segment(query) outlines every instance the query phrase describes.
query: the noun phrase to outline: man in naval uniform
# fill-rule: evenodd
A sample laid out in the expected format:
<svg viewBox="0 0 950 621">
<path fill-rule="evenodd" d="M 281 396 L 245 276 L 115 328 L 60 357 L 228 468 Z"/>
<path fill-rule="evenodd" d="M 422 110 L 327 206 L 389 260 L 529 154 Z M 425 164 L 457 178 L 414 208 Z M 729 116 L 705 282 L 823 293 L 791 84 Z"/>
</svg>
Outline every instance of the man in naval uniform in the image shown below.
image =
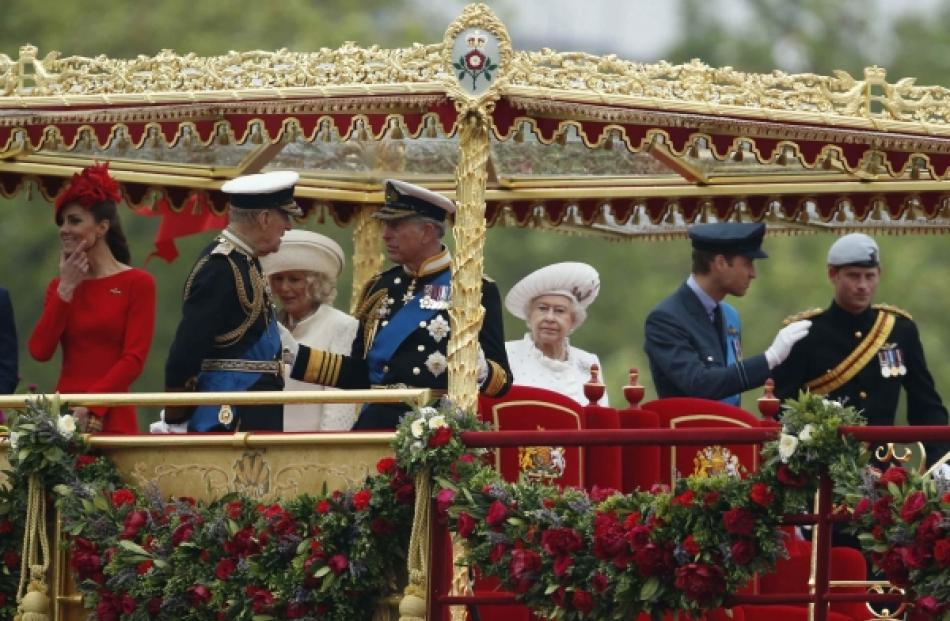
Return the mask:
<svg viewBox="0 0 950 621">
<path fill-rule="evenodd" d="M 443 242 L 447 215 L 455 212 L 455 204 L 442 195 L 414 185 L 396 180 L 386 180 L 385 185 L 385 205 L 373 215 L 385 223 L 383 239 L 388 257 L 396 266 L 374 277 L 364 288 L 354 315 L 360 323 L 350 356 L 289 344 L 297 352 L 290 376 L 305 381 L 344 388 L 447 388 L 447 349 L 450 333 L 448 310 L 451 303 L 451 257 Z M 482 305 L 485 311 L 479 338 L 480 349 L 478 378 L 481 393 L 494 397 L 503 395 L 511 384 L 511 373 L 505 350 L 500 294 L 495 283 L 486 277 L 482 283 Z M 394 429 L 407 407 L 397 404 L 366 404 L 358 415 L 353 430 Z"/>
<path fill-rule="evenodd" d="M 796 322 L 782 329 L 765 353 L 743 359 L 741 348 L 741 324 L 738 312 L 723 300 L 727 295 L 744 296 L 755 274 L 754 260 L 768 257 L 761 247 L 766 225 L 762 223 L 715 223 L 692 226 L 688 231 L 692 246 L 692 273 L 684 284 L 649 313 L 645 326 L 645 348 L 658 397 L 693 397 L 719 400 L 739 406 L 741 392 L 763 385 L 772 369 L 786 358 L 793 344 L 808 333 L 809 321 Z"/>
<path fill-rule="evenodd" d="M 281 171 L 237 177 L 221 186 L 229 201 L 229 224 L 200 255 L 184 286 L 182 316 L 167 359 L 165 372 L 167 391 L 255 391 L 282 390 L 281 342 L 274 310 L 259 258 L 278 249 L 284 233 L 291 229 L 291 217 L 303 215 L 293 198 L 297 172 Z M 166 407 L 165 422 L 180 423 L 187 419 L 189 432 L 248 430 L 282 431 L 282 409 L 279 404 L 258 406 L 201 406 L 196 408 Z"/>
<path fill-rule="evenodd" d="M 901 387 L 907 391 L 907 419 L 911 425 L 947 425 L 948 416 L 927 366 L 917 327 L 907 312 L 884 304 L 872 304 L 880 277 L 880 253 L 876 242 L 866 234 L 855 233 L 841 237 L 829 249 L 826 272 L 834 290 L 834 298 L 828 309 L 814 309 L 790 317 L 786 322 L 807 319 L 813 323 L 810 334 L 794 346 L 788 359 L 774 371 L 775 395 L 781 399 L 796 398 L 802 389 L 824 395 L 861 410 L 870 425 L 893 426 Z M 925 443 L 929 463 L 938 460 L 950 447 L 945 443 Z"/>
</svg>

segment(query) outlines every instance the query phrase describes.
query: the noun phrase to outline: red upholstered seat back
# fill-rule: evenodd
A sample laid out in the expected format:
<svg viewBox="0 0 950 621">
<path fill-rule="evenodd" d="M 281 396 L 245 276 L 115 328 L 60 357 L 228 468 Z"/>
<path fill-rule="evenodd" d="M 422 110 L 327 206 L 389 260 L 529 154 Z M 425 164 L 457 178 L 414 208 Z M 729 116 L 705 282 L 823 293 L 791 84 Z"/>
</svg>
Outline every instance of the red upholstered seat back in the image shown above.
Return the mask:
<svg viewBox="0 0 950 621">
<path fill-rule="evenodd" d="M 660 455 L 663 449 L 657 445 L 627 445 L 622 447 L 622 488 L 623 493 L 629 493 L 638 489 L 647 491 L 656 483 L 661 482 Z M 617 410 L 621 429 L 655 429 L 660 427 L 658 414 L 652 411 L 635 408 Z"/>
<path fill-rule="evenodd" d="M 660 428 L 683 429 L 718 428 L 729 427 L 748 428 L 771 424 L 740 408 L 719 402 L 703 399 L 677 397 L 656 400 L 643 404 L 642 408 L 657 413 Z M 662 482 L 670 484 L 678 477 L 688 476 L 708 467 L 743 468 L 747 473 L 758 469 L 759 449 L 754 445 L 724 444 L 719 446 L 707 447 L 692 445 L 677 445 L 660 448 L 660 477 Z"/>
<path fill-rule="evenodd" d="M 577 430 L 586 428 L 586 416 L 580 404 L 562 394 L 534 387 L 513 385 L 503 398 L 491 399 L 483 396 L 479 396 L 479 415 L 482 420 L 493 425 L 495 429 L 503 431 L 530 430 Z M 586 481 L 585 452 L 584 447 L 555 447 L 553 454 L 543 447 L 497 448 L 495 454 L 497 467 L 506 480 L 517 481 L 522 471 L 532 470 L 539 472 L 553 461 L 564 459 L 564 475 L 552 481 L 561 486 L 584 487 Z"/>
</svg>

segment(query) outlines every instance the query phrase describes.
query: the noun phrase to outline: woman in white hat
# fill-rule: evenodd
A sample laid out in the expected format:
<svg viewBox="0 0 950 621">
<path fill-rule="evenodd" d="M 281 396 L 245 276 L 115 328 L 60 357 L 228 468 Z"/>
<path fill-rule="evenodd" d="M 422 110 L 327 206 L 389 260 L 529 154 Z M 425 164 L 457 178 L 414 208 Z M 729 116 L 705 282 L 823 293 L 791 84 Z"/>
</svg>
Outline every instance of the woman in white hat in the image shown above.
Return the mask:
<svg viewBox="0 0 950 621">
<path fill-rule="evenodd" d="M 311 231 L 295 229 L 284 234 L 278 251 L 261 257 L 261 262 L 275 296 L 280 299 L 282 307 L 277 317 L 299 343 L 348 356 L 359 325 L 356 319 L 332 307 L 337 291 L 337 279 L 343 268 L 344 260 L 342 249 L 334 240 Z M 355 421 L 357 412 L 355 404 L 301 404 L 284 406 L 284 431 L 316 431 L 349 430 Z M 285 390 L 319 390 L 320 387 L 285 377 Z"/>
<path fill-rule="evenodd" d="M 505 299 L 506 308 L 515 316 L 526 321 L 529 330 L 521 340 L 507 342 L 506 347 L 514 384 L 539 387 L 561 393 L 583 404 L 587 403 L 582 387 L 590 378 L 591 364 L 601 365 L 596 355 L 570 345 L 568 336 L 585 321 L 587 308 L 596 297 L 600 289 L 599 275 L 591 265 L 577 262 L 563 262 L 541 268 L 526 276 L 511 289 Z M 598 404 L 607 405 L 606 393 Z"/>
</svg>

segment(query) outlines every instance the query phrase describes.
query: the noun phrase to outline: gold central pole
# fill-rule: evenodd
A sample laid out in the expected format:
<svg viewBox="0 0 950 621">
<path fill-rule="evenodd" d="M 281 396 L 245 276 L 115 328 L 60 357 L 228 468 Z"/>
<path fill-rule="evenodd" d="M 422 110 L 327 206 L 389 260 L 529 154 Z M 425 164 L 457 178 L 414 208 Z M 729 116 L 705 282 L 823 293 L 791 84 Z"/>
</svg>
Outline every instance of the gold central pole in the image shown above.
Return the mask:
<svg viewBox="0 0 950 621">
<path fill-rule="evenodd" d="M 450 399 L 464 410 L 474 410 L 477 405 L 478 388 L 477 383 L 478 337 L 484 314 L 481 303 L 483 268 L 483 250 L 486 236 L 485 203 L 489 149 L 488 122 L 481 111 L 472 111 L 460 121 L 460 157 L 457 169 L 457 193 L 458 205 L 453 232 L 456 250 L 452 261 L 452 305 L 449 312 L 452 328 L 448 349 L 448 389 Z"/>
<path fill-rule="evenodd" d="M 382 227 L 381 221 L 372 217 L 378 207 L 363 207 L 358 210 L 355 220 L 353 232 L 353 253 L 352 258 L 353 270 L 350 312 L 355 312 L 363 289 L 367 282 L 376 274 L 382 271 L 385 259 L 381 251 Z"/>
</svg>

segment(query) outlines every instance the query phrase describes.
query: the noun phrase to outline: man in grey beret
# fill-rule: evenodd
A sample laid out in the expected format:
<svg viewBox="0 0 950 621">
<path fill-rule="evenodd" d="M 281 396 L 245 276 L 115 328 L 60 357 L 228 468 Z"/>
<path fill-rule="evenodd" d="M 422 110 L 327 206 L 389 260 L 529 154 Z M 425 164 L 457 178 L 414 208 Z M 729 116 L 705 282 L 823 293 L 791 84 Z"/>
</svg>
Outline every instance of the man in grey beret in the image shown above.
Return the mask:
<svg viewBox="0 0 950 621">
<path fill-rule="evenodd" d="M 786 323 L 807 319 L 813 321 L 809 334 L 794 346 L 788 358 L 773 373 L 778 398 L 796 398 L 800 390 L 807 390 L 841 401 L 862 411 L 870 425 L 893 426 L 902 385 L 907 393 L 907 415 L 910 425 L 947 425 L 948 416 L 927 366 L 918 331 L 909 313 L 897 307 L 872 303 L 880 280 L 880 252 L 875 240 L 865 234 L 853 233 L 839 238 L 829 249 L 826 272 L 834 290 L 834 298 L 828 309 L 812 309 L 786 319 Z M 939 460 L 950 447 L 942 443 L 925 443 L 929 463 Z"/>
</svg>

